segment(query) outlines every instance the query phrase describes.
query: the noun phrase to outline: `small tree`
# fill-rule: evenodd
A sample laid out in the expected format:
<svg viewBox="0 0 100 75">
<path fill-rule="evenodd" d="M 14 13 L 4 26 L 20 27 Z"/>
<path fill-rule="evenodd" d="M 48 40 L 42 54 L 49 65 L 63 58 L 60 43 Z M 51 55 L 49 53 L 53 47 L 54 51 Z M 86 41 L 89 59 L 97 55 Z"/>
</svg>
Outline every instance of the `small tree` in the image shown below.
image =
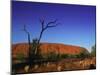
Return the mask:
<svg viewBox="0 0 100 75">
<path fill-rule="evenodd" d="M 89 56 L 89 52 L 84 48 L 82 48 L 81 52 L 76 56 L 80 58 L 85 58 Z"/>
<path fill-rule="evenodd" d="M 92 56 L 96 56 L 96 45 L 95 45 L 91 47 L 93 48 L 92 49 L 91 54 Z"/>
<path fill-rule="evenodd" d="M 28 52 L 29 50 L 28 55 L 28 62 L 30 62 L 31 58 L 31 40 L 29 31 L 26 29 L 26 25 L 25 24 L 23 29 L 22 30 L 27 34 L 28 46 L 29 44 Z"/>
</svg>

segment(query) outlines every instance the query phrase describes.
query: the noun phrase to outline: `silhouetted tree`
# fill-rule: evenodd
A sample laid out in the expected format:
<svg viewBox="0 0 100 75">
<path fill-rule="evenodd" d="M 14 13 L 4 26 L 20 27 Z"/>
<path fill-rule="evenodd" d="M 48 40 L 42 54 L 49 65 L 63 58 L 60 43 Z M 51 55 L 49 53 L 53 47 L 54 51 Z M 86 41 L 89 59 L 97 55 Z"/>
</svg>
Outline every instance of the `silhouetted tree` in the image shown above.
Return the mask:
<svg viewBox="0 0 100 75">
<path fill-rule="evenodd" d="M 92 56 L 96 56 L 96 43 L 93 47 L 92 45 L 92 49 L 91 54 Z"/>
<path fill-rule="evenodd" d="M 36 54 L 40 54 L 37 52 L 41 52 L 37 50 L 41 50 L 39 49 L 40 47 L 40 42 L 44 32 L 48 29 L 51 28 L 55 27 L 60 23 L 57 23 L 57 19 L 53 21 L 51 21 L 47 23 L 43 20 L 45 19 L 40 19 L 41 29 L 39 37 L 37 41 L 37 46 L 35 52 Z"/>
<path fill-rule="evenodd" d="M 51 21 L 46 24 L 44 20 L 40 19 L 41 27 L 42 27 L 39 38 L 38 42 L 39 44 L 43 34 L 43 32 L 49 28 L 55 27 L 60 23 L 57 23 L 57 19 L 53 21 Z"/>
<path fill-rule="evenodd" d="M 24 25 L 23 31 L 27 34 L 28 46 L 29 44 L 28 52 L 29 50 L 28 55 L 28 62 L 30 62 L 31 58 L 31 41 L 30 34 L 26 28 L 26 25 Z"/>
<path fill-rule="evenodd" d="M 39 36 L 39 38 L 37 39 L 33 39 L 32 44 L 31 41 L 30 34 L 26 28 L 25 24 L 23 30 L 27 35 L 28 42 L 29 48 L 28 59 L 29 63 L 34 62 L 32 61 L 37 60 L 41 58 L 42 57 L 40 53 L 40 41 L 44 32 L 45 31 L 50 28 L 56 27 L 59 23 L 57 23 L 57 20 L 51 21 L 46 24 L 44 20 L 42 19 L 40 19 L 41 26 L 41 30 Z"/>
<path fill-rule="evenodd" d="M 30 34 L 26 28 L 26 25 L 24 25 L 23 31 L 27 34 L 28 44 L 31 45 L 31 41 Z"/>
</svg>

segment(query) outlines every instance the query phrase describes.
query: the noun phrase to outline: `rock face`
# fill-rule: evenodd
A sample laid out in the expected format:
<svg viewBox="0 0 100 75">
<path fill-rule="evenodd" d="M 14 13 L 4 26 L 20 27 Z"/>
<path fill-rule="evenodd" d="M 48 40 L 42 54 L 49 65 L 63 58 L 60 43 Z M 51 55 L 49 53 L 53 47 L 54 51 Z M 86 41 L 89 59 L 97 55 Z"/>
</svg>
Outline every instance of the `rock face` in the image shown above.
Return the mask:
<svg viewBox="0 0 100 75">
<path fill-rule="evenodd" d="M 42 55 L 43 54 L 47 54 L 51 52 L 53 52 L 63 54 L 78 54 L 82 51 L 84 51 L 88 52 L 85 48 L 77 46 L 67 45 L 55 43 L 42 43 L 40 47 Z M 13 57 L 17 57 L 15 56 L 19 53 L 23 53 L 26 57 L 27 55 L 29 50 L 28 49 L 29 45 L 26 43 L 19 43 L 17 44 L 13 44 L 12 47 L 12 53 Z"/>
</svg>

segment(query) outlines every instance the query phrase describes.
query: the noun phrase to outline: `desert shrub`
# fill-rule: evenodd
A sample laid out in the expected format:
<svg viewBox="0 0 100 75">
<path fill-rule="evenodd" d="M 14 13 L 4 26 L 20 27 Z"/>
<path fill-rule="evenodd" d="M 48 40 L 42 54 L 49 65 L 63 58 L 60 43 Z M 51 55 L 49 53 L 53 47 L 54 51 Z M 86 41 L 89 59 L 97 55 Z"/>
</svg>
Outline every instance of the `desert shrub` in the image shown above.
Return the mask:
<svg viewBox="0 0 100 75">
<path fill-rule="evenodd" d="M 70 58 L 72 56 L 69 54 L 61 54 L 61 58 L 63 59 L 64 58 Z"/>
<path fill-rule="evenodd" d="M 75 58 L 79 58 L 83 55 L 81 54 L 77 54 L 76 53 Z"/>
<path fill-rule="evenodd" d="M 23 61 L 24 61 L 25 57 L 26 56 L 22 53 L 17 53 L 16 58 L 18 59 L 16 60 Z"/>
<path fill-rule="evenodd" d="M 56 58 L 56 54 L 54 52 L 50 52 L 48 55 L 48 59 L 55 59 Z"/>
<path fill-rule="evenodd" d="M 84 48 L 83 47 L 80 53 L 76 55 L 78 59 L 79 58 L 84 58 L 89 57 L 89 52 Z"/>
<path fill-rule="evenodd" d="M 49 52 L 47 56 L 47 60 L 58 60 L 59 58 L 59 54 L 56 53 L 52 51 L 50 52 Z"/>
<path fill-rule="evenodd" d="M 45 52 L 43 55 L 42 53 L 42 58 L 46 60 L 47 58 L 48 60 L 48 53 L 46 54 Z"/>
<path fill-rule="evenodd" d="M 91 56 L 96 56 L 96 45 L 95 45 L 93 46 L 92 47 Z"/>
<path fill-rule="evenodd" d="M 42 59 L 41 51 L 40 46 L 40 44 L 38 44 L 38 39 L 33 39 L 32 44 L 31 42 L 31 47 L 29 51 L 29 55 L 28 59 L 30 63 L 34 62 L 34 61 Z"/>
</svg>

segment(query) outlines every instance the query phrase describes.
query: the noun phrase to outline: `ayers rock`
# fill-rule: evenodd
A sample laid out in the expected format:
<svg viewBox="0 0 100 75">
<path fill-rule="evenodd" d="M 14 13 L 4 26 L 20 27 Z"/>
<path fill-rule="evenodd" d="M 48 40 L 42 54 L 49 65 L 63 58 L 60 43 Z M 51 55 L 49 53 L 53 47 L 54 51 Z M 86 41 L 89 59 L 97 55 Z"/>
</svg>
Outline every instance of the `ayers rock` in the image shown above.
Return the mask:
<svg viewBox="0 0 100 75">
<path fill-rule="evenodd" d="M 51 52 L 53 52 L 63 54 L 78 54 L 83 51 L 87 52 L 88 53 L 87 49 L 86 49 L 82 47 L 70 45 L 61 44 L 55 43 L 41 43 L 40 50 L 41 48 L 41 53 L 43 54 L 47 54 Z M 26 43 L 19 43 L 17 44 L 13 44 L 12 47 L 12 53 L 13 57 L 17 57 L 15 56 L 19 53 L 23 53 L 27 58 L 28 50 L 29 52 L 28 47 L 30 46 Z"/>
</svg>

